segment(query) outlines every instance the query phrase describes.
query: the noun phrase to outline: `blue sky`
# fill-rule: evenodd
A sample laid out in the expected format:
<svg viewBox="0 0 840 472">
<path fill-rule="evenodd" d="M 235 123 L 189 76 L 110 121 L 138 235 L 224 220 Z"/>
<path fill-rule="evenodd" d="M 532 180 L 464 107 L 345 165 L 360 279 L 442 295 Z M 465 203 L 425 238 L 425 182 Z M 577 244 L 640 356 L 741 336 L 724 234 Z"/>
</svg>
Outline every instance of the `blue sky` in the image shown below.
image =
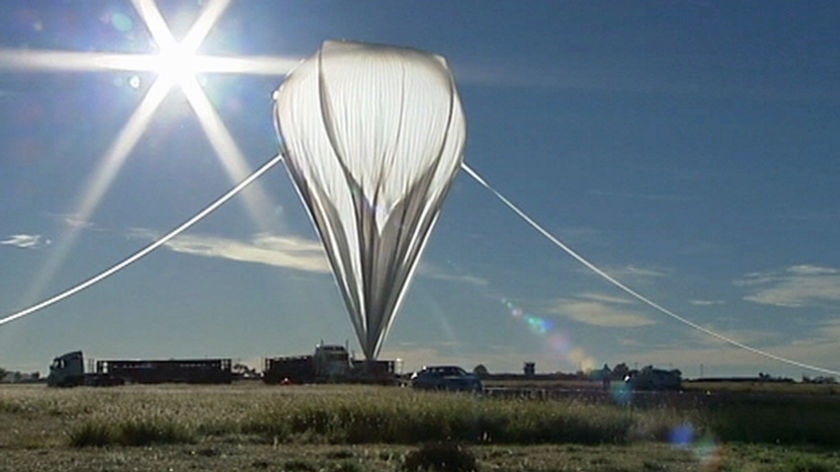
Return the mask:
<svg viewBox="0 0 840 472">
<path fill-rule="evenodd" d="M 14 313 L 82 281 L 121 260 L 196 213 L 278 152 L 270 99 L 290 65 L 315 52 L 325 39 L 349 39 L 414 47 L 445 55 L 454 71 L 468 119 L 467 163 L 552 233 L 620 281 L 693 322 L 763 351 L 833 370 L 840 370 L 840 132 L 840 31 L 835 27 L 840 8 L 835 2 L 506 2 L 275 2 L 232 1 L 211 27 L 197 52 L 204 55 L 252 58 L 258 73 L 199 73 L 199 84 L 217 118 L 210 139 L 186 95 L 175 86 L 144 121 L 136 117 L 157 76 L 150 70 L 101 70 L 110 59 L 98 53 L 152 55 L 158 48 L 139 11 L 128 1 L 12 1 L 4 5 L 0 35 L 0 316 Z M 163 248 L 100 283 L 64 301 L 0 327 L 0 366 L 42 373 L 53 356 L 77 348 L 96 358 L 224 356 L 255 363 L 263 356 L 306 353 L 321 340 L 359 347 L 316 235 L 284 169 L 278 166 L 240 195 Z M 731 347 L 637 302 L 555 247 L 462 171 L 448 198 L 417 275 L 379 357 L 403 359 L 406 370 L 433 363 L 485 364 L 490 371 L 520 371 L 524 361 L 535 361 L 540 372 L 622 363 L 680 368 L 686 376 L 711 375 L 821 375 Z M 179 41 L 210 2 L 159 2 L 160 13 Z M 74 55 L 43 56 L 46 51 L 85 53 Z"/>
</svg>

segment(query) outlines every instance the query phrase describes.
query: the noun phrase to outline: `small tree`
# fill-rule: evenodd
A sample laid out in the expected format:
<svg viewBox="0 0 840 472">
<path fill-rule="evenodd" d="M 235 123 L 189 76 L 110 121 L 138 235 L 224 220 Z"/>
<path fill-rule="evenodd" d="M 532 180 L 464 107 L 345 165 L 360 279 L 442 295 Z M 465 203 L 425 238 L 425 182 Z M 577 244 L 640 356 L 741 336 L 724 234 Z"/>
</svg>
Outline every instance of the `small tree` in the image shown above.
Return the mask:
<svg viewBox="0 0 840 472">
<path fill-rule="evenodd" d="M 482 378 L 486 377 L 489 373 L 487 368 L 482 364 L 478 364 L 473 370 L 473 373 L 479 377 Z"/>
<path fill-rule="evenodd" d="M 622 362 L 622 363 L 615 365 L 612 371 L 612 376 L 611 374 L 612 379 L 617 380 L 622 380 L 629 374 L 630 370 L 626 364 Z"/>
</svg>

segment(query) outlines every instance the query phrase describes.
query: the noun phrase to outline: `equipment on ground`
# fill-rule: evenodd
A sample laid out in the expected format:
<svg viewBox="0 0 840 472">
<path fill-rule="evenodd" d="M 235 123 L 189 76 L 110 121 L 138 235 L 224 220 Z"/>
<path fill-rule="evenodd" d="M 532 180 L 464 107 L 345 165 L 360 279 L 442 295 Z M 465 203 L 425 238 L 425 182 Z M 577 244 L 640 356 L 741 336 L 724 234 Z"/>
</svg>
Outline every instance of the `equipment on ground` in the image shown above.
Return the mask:
<svg viewBox="0 0 840 472">
<path fill-rule="evenodd" d="M 268 384 L 338 383 L 362 383 L 395 384 L 397 380 L 394 361 L 375 360 L 375 361 L 353 359 L 345 346 L 319 344 L 312 355 L 274 357 L 264 359 L 263 381 Z"/>
<path fill-rule="evenodd" d="M 409 381 L 412 388 L 424 390 L 439 390 L 458 391 L 479 392 L 483 392 L 483 384 L 479 377 L 475 374 L 466 372 L 463 368 L 456 366 L 430 366 L 425 367 L 411 375 Z"/>
<path fill-rule="evenodd" d="M 56 357 L 53 361 L 47 381 L 49 386 L 67 387 L 78 386 L 111 386 L 129 383 L 147 384 L 168 383 L 211 384 L 232 383 L 231 359 L 181 359 L 159 360 L 98 360 L 95 364 L 95 371 L 85 373 L 83 351 L 75 351 Z"/>
<path fill-rule="evenodd" d="M 47 378 L 47 385 L 53 387 L 97 386 L 110 386 L 123 385 L 126 381 L 117 377 L 113 377 L 107 373 L 89 372 L 85 372 L 84 363 L 84 359 L 82 351 L 74 351 L 62 355 L 55 358 L 50 366 L 50 372 Z"/>
<path fill-rule="evenodd" d="M 634 390 L 646 390 L 650 391 L 669 390 L 680 390 L 682 381 L 681 372 L 676 369 L 670 370 L 658 369 L 651 366 L 647 366 L 640 370 L 631 370 L 624 380 L 626 384 Z"/>
</svg>

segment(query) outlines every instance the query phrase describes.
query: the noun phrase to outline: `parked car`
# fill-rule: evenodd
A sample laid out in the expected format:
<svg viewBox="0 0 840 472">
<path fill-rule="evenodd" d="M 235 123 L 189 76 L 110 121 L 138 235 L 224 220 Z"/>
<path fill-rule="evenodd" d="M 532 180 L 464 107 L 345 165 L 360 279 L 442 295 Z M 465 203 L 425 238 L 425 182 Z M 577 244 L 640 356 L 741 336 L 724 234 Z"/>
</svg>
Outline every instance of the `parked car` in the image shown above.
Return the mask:
<svg viewBox="0 0 840 472">
<path fill-rule="evenodd" d="M 681 372 L 675 369 L 671 370 L 656 369 L 651 366 L 648 366 L 639 371 L 635 370 L 629 372 L 625 379 L 625 384 L 635 390 L 646 390 L 650 391 L 659 390 L 674 390 L 676 391 L 681 389 Z"/>
<path fill-rule="evenodd" d="M 483 386 L 480 379 L 476 375 L 469 373 L 462 368 L 457 366 L 429 366 L 413 373 L 410 378 L 410 383 L 412 387 L 417 389 L 461 391 L 479 392 L 483 390 Z"/>
</svg>

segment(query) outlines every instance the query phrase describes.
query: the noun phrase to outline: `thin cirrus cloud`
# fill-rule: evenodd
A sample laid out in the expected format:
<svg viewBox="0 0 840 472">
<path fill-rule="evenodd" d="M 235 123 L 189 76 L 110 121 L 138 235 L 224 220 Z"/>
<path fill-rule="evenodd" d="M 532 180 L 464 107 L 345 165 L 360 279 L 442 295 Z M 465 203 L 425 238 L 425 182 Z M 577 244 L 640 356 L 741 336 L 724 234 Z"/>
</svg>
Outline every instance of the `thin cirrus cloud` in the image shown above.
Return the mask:
<svg viewBox="0 0 840 472">
<path fill-rule="evenodd" d="M 320 242 L 296 237 L 284 237 L 263 233 L 259 233 L 249 240 L 245 240 L 203 235 L 182 235 L 166 243 L 165 247 L 174 252 L 204 257 L 217 258 L 248 263 L 255 263 L 309 272 L 328 273 L 329 267 Z M 141 229 L 133 229 L 130 235 L 147 239 L 155 239 L 159 236 L 152 231 Z"/>
<path fill-rule="evenodd" d="M 827 322 L 821 326 L 820 331 L 821 335 L 829 339 L 836 340 L 840 339 L 840 318 L 836 318 L 838 319 L 831 320 Z"/>
<path fill-rule="evenodd" d="M 647 268 L 642 268 L 631 265 L 629 265 L 624 268 L 615 270 L 615 275 L 623 275 L 628 277 L 641 278 L 658 278 L 667 276 L 669 274 L 662 270 Z"/>
<path fill-rule="evenodd" d="M 723 300 L 713 300 L 697 299 L 689 300 L 689 304 L 697 306 L 713 306 L 724 305 L 727 303 Z"/>
<path fill-rule="evenodd" d="M 278 236 L 260 232 L 249 240 L 244 240 L 204 235 L 181 235 L 166 243 L 164 247 L 174 252 L 203 257 L 217 258 L 241 262 L 262 264 L 308 272 L 327 273 L 331 272 L 321 242 L 304 238 Z M 424 263 L 417 274 L 428 278 L 477 286 L 485 286 L 489 283 L 483 278 L 470 275 L 450 274 L 429 263 Z M 160 235 L 154 231 L 135 228 L 129 232 L 129 236 L 150 240 L 156 240 Z"/>
<path fill-rule="evenodd" d="M 441 268 L 427 261 L 422 261 L 417 275 L 428 278 L 447 282 L 460 283 L 471 285 L 478 287 L 486 287 L 489 283 L 486 279 L 468 274 L 457 274 L 448 272 Z"/>
<path fill-rule="evenodd" d="M 82 218 L 76 215 L 65 215 L 61 217 L 64 224 L 72 228 L 83 229 L 90 229 L 94 227 L 93 223 Z"/>
<path fill-rule="evenodd" d="M 8 236 L 5 240 L 0 241 L 0 245 L 4 245 L 11 246 L 23 249 L 36 249 L 51 244 L 51 240 L 45 238 L 41 235 L 25 234 L 15 234 Z"/>
<path fill-rule="evenodd" d="M 812 265 L 795 265 L 780 271 L 749 274 L 740 280 L 736 281 L 736 285 L 748 288 L 751 292 L 743 297 L 745 300 L 759 304 L 793 308 L 805 307 L 827 302 L 835 303 L 840 301 L 840 271 L 836 269 Z"/>
<path fill-rule="evenodd" d="M 650 283 L 652 279 L 656 279 L 669 276 L 669 272 L 665 269 L 639 267 L 632 265 L 608 267 L 603 270 L 620 281 L 633 285 L 636 284 L 646 284 Z M 584 273 L 592 273 L 588 268 L 581 266 L 577 269 Z"/>
<path fill-rule="evenodd" d="M 635 301 L 607 295 L 588 293 L 574 298 L 566 298 L 554 300 L 546 312 L 552 314 L 559 315 L 577 322 L 600 327 L 625 328 L 648 326 L 657 322 L 629 309 L 630 305 L 636 305 Z"/>
</svg>

